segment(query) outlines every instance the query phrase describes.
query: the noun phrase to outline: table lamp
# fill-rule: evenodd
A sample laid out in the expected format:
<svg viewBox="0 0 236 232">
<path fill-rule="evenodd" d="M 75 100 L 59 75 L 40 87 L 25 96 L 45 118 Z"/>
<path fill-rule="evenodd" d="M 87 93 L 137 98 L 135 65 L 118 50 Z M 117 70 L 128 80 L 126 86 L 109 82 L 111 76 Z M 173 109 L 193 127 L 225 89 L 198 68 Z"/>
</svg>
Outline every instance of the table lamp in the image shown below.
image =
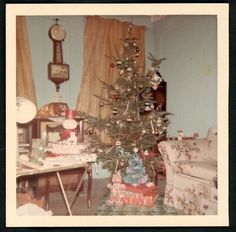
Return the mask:
<svg viewBox="0 0 236 232">
<path fill-rule="evenodd" d="M 17 123 L 24 124 L 30 122 L 35 116 L 37 112 L 36 106 L 29 100 L 25 98 L 21 97 L 17 97 L 16 100 L 16 119 Z"/>
</svg>

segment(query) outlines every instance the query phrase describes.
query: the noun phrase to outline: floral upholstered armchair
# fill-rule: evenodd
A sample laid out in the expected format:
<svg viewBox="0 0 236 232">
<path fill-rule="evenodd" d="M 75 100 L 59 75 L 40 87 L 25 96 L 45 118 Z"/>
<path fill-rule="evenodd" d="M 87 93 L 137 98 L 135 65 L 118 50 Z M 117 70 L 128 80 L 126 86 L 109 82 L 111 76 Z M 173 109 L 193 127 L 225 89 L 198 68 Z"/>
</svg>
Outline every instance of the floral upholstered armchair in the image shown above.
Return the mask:
<svg viewBox="0 0 236 232">
<path fill-rule="evenodd" d="M 178 141 L 174 140 L 163 141 L 159 143 L 158 148 L 164 160 L 166 169 L 166 182 L 164 203 L 167 205 L 172 206 L 186 214 L 196 215 L 217 214 L 217 131 L 210 127 L 206 138 Z"/>
</svg>

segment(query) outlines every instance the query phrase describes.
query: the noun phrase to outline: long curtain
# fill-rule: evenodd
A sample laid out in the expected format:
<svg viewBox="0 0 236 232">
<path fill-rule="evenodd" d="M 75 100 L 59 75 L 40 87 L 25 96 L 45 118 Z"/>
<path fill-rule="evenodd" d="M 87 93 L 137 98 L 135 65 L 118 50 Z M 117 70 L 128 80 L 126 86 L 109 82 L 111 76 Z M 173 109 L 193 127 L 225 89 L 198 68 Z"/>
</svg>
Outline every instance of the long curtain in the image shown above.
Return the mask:
<svg viewBox="0 0 236 232">
<path fill-rule="evenodd" d="M 30 47 L 27 28 L 27 24 L 25 16 L 17 16 L 16 19 L 16 95 L 19 96 L 24 97 L 33 102 L 36 106 L 37 108 L 37 103 L 34 83 L 32 75 L 32 67 L 31 56 Z"/>
<path fill-rule="evenodd" d="M 93 96 L 96 95 L 102 97 L 106 97 L 106 92 L 104 87 L 98 79 L 110 84 L 114 83 L 118 75 L 117 69 L 111 67 L 112 60 L 109 57 L 120 55 L 122 46 L 122 39 L 128 38 L 128 28 L 130 24 L 129 22 L 122 22 L 116 19 L 106 19 L 99 16 L 88 16 L 86 19 L 86 23 L 84 36 L 83 71 L 79 94 L 76 107 L 78 111 L 84 112 L 92 116 L 99 117 L 105 117 L 110 111 L 109 107 L 99 107 L 100 99 Z M 145 27 L 133 25 L 132 33 L 132 37 L 137 38 L 140 49 L 140 55 L 137 61 L 144 71 L 145 59 L 144 39 L 145 35 Z"/>
</svg>

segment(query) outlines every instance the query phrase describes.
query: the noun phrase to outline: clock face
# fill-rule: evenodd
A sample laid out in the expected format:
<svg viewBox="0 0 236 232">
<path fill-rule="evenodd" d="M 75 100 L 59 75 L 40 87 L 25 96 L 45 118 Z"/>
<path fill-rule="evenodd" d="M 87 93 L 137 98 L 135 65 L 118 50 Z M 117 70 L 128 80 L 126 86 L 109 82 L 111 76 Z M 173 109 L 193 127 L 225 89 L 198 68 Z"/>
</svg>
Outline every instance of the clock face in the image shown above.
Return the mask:
<svg viewBox="0 0 236 232">
<path fill-rule="evenodd" d="M 60 41 L 64 40 L 64 39 L 66 35 L 65 29 L 60 25 L 58 24 L 56 24 L 51 27 L 49 33 L 50 31 L 50 35 L 53 40 Z"/>
</svg>

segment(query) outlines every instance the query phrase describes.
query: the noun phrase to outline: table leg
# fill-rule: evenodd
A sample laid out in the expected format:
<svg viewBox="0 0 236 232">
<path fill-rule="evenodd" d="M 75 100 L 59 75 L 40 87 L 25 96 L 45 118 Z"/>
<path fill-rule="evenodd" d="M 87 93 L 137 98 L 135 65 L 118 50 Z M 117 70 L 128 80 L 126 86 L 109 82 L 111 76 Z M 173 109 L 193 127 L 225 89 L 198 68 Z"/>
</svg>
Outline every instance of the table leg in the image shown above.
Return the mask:
<svg viewBox="0 0 236 232">
<path fill-rule="evenodd" d="M 70 208 L 67 197 L 65 193 L 64 187 L 61 180 L 59 172 L 56 172 L 59 183 L 63 194 L 64 199 L 66 203 L 67 208 L 70 215 L 71 217 L 72 215 L 71 208 Z"/>
<path fill-rule="evenodd" d="M 87 203 L 89 209 L 91 205 L 91 198 L 92 182 L 92 167 L 93 166 L 89 165 L 87 173 L 88 175 L 88 180 L 87 195 Z"/>
<path fill-rule="evenodd" d="M 45 201 L 46 207 L 45 205 L 46 210 L 49 210 L 49 198 L 50 184 L 50 176 L 46 176 L 45 192 Z"/>
<path fill-rule="evenodd" d="M 79 191 L 84 179 L 86 174 L 87 174 L 88 168 L 87 166 L 86 166 L 83 174 L 81 178 L 79 183 L 78 184 L 73 198 L 70 204 L 70 207 L 71 209 L 77 197 Z"/>
</svg>

